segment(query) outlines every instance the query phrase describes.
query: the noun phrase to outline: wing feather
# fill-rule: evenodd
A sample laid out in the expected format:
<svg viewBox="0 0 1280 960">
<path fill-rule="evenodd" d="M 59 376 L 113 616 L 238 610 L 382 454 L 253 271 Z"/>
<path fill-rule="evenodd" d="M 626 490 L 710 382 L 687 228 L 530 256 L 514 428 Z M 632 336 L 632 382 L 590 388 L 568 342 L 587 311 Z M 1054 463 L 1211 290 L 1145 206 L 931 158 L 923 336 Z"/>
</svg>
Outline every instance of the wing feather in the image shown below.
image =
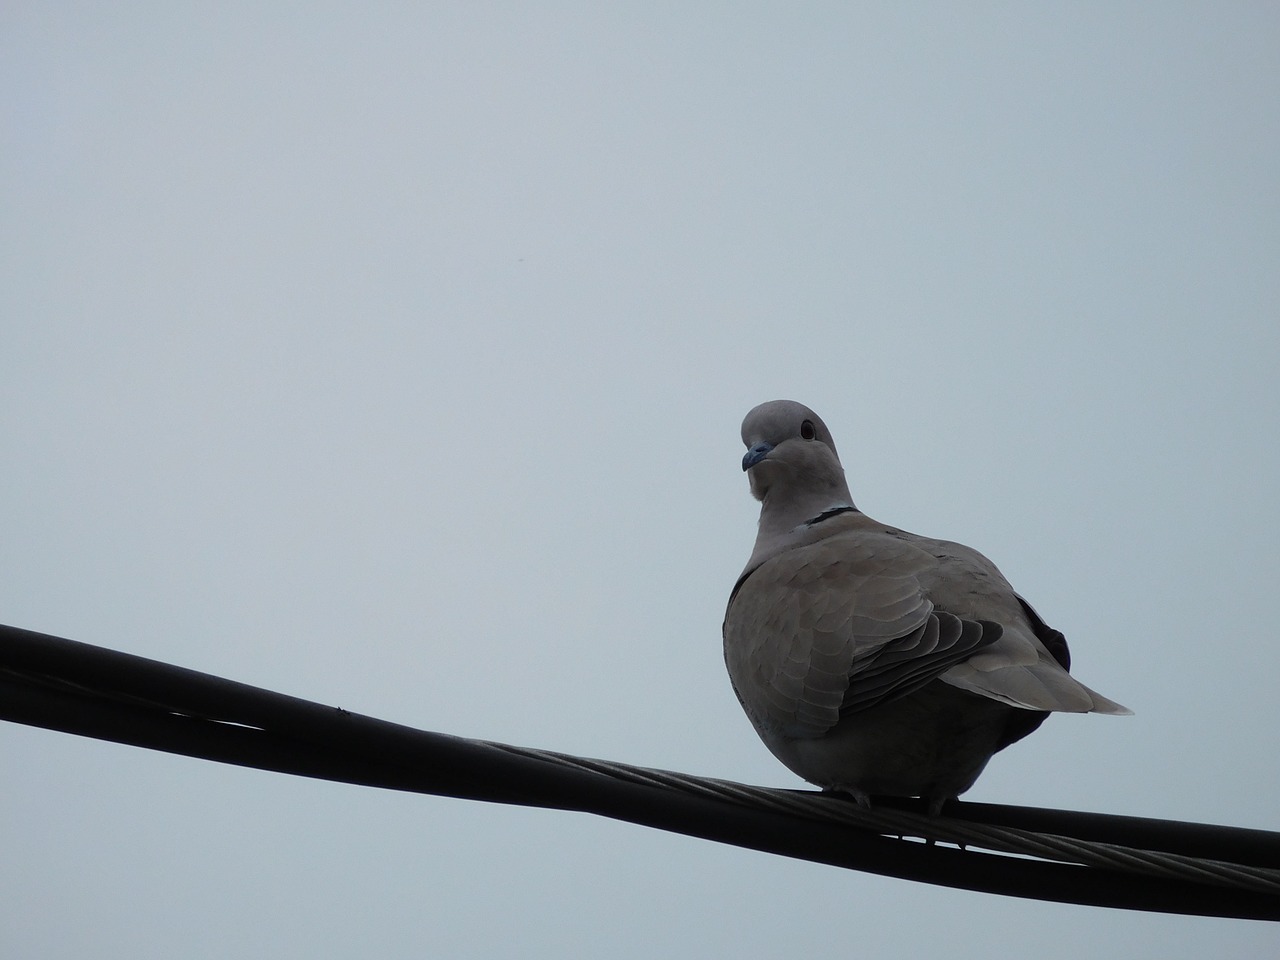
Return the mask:
<svg viewBox="0 0 1280 960">
<path fill-rule="evenodd" d="M 907 694 L 932 681 L 949 668 L 1001 636 L 999 625 L 964 619 L 934 609 L 922 588 L 917 572 L 932 559 L 906 543 L 873 550 L 853 538 L 838 537 L 789 550 L 766 561 L 743 578 L 730 601 L 724 627 L 726 661 L 736 692 L 750 714 L 765 726 L 794 737 L 820 737 L 846 715 Z"/>
</svg>

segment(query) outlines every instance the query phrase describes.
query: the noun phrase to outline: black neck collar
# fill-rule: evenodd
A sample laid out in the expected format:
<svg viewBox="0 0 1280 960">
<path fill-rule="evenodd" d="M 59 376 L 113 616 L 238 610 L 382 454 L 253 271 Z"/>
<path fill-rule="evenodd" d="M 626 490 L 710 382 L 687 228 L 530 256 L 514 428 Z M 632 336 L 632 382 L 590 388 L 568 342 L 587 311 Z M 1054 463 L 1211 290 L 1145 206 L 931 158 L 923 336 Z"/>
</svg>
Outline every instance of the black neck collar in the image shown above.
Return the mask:
<svg viewBox="0 0 1280 960">
<path fill-rule="evenodd" d="M 852 506 L 842 506 L 828 510 L 805 522 L 805 526 L 812 526 L 839 515 L 850 512 L 858 512 L 856 507 Z"/>
</svg>

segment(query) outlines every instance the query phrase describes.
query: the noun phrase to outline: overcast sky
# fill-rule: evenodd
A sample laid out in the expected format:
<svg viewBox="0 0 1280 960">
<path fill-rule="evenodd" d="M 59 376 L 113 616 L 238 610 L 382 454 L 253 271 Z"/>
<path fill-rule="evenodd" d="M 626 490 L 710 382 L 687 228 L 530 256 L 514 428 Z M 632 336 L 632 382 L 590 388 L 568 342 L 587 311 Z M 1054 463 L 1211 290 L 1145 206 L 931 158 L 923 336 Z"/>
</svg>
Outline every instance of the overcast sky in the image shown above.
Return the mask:
<svg viewBox="0 0 1280 960">
<path fill-rule="evenodd" d="M 719 644 L 724 603 L 753 541 L 757 509 L 740 469 L 740 418 L 756 402 L 786 396 L 815 407 L 835 433 L 858 505 L 876 518 L 983 550 L 1072 645 L 1075 674 L 1136 717 L 1060 716 L 996 759 L 966 798 L 1276 829 L 1280 762 L 1275 621 L 1280 475 L 1280 16 L 1274 4 L 286 4 L 9 4 L 0 12 L 0 232 L 0 621 L 166 661 L 417 727 L 770 785 L 801 785 L 761 746 L 730 691 Z M 996 898 L 795 862 L 582 815 L 515 809 L 288 778 L 0 723 L 0 953 L 15 958 L 826 957 L 1259 958 L 1280 944 L 1276 925 L 1141 914 Z"/>
</svg>

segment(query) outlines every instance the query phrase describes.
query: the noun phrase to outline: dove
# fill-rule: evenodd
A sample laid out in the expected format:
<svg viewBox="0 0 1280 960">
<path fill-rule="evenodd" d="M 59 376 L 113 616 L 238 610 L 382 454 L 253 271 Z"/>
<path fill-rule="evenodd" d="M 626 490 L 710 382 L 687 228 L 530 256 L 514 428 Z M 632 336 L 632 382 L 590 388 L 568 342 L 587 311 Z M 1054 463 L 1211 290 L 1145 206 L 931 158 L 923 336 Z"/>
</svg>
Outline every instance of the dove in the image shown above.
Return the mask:
<svg viewBox="0 0 1280 960">
<path fill-rule="evenodd" d="M 1063 634 L 1049 627 L 985 556 L 966 545 L 917 535 L 873 519 L 855 507 L 831 433 L 814 411 L 795 401 L 777 400 L 754 407 L 742 423 L 742 438 L 748 450 L 741 463 L 761 510 L 754 550 L 730 597 L 723 626 L 724 656 L 734 691 L 765 746 L 792 772 L 825 790 L 847 794 L 866 807 L 874 796 L 922 797 L 932 815 L 973 785 L 992 755 L 1033 732 L 1051 712 L 1130 714 L 1128 709 L 1086 687 L 1069 674 L 1069 651 Z"/>
</svg>

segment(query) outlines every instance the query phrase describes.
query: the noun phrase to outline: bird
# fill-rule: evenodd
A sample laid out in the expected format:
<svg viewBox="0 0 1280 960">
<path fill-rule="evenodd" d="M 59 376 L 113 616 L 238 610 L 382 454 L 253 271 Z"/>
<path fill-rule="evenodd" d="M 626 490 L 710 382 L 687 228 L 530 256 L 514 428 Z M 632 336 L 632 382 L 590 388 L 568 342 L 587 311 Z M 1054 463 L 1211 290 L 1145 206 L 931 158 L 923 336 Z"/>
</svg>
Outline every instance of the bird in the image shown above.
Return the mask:
<svg viewBox="0 0 1280 960">
<path fill-rule="evenodd" d="M 1069 674 L 1070 656 L 1064 635 L 1046 624 L 986 556 L 963 544 L 921 536 L 872 519 L 854 505 L 832 435 L 820 416 L 798 401 L 778 400 L 757 405 L 745 417 L 740 434 L 747 449 L 742 461 L 752 495 L 762 504 L 753 553 L 731 592 L 723 626 L 725 662 L 735 694 L 763 743 L 787 768 L 806 781 L 869 807 L 875 797 L 920 797 L 931 816 L 970 788 L 994 754 L 1035 731 L 1051 712 L 1127 715 L 1132 711 L 1085 686 Z"/>
</svg>

